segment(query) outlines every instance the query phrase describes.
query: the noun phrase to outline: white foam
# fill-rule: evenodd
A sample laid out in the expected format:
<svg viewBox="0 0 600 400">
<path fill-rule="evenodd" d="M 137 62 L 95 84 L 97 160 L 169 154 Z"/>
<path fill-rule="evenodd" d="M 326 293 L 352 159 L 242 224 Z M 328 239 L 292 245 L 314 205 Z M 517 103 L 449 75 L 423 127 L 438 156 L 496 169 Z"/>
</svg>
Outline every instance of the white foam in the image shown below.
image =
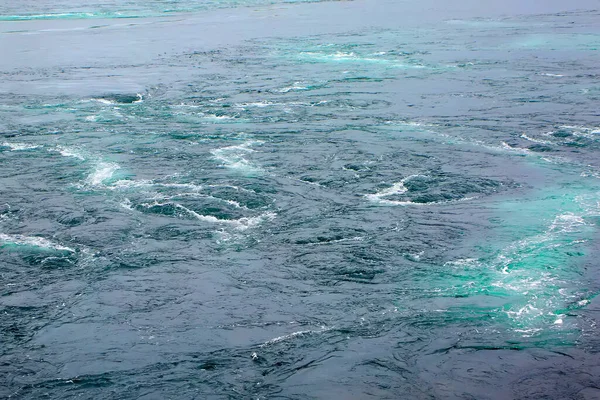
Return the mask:
<svg viewBox="0 0 600 400">
<path fill-rule="evenodd" d="M 148 187 L 152 187 L 155 183 L 151 180 L 130 180 L 124 179 L 126 180 L 119 180 L 113 183 L 109 187 L 109 189 L 116 190 L 126 190 L 132 188 Z"/>
<path fill-rule="evenodd" d="M 521 148 L 515 147 L 510 146 L 509 144 L 505 142 L 501 142 L 501 144 L 502 148 L 509 151 L 523 154 L 527 154 L 527 155 L 531 154 L 531 151 L 528 149 Z"/>
<path fill-rule="evenodd" d="M 252 189 L 248 189 L 240 187 L 234 185 L 222 184 L 221 185 L 217 184 L 212 184 L 214 185 L 208 185 L 208 187 L 213 188 L 229 188 L 238 191 L 250 193 L 256 193 L 256 191 Z"/>
<path fill-rule="evenodd" d="M 32 237 L 21 235 L 12 235 L 0 234 L 0 241 L 7 243 L 12 244 L 23 246 L 31 246 L 38 247 L 44 249 L 51 249 L 61 251 L 76 252 L 74 249 L 52 242 L 47 239 L 40 237 Z"/>
<path fill-rule="evenodd" d="M 120 206 L 128 210 L 133 211 L 133 207 L 131 201 L 127 198 L 125 198 L 120 204 Z"/>
<path fill-rule="evenodd" d="M 563 125 L 559 128 L 570 130 L 574 136 L 585 137 L 591 139 L 598 139 L 598 135 L 600 135 L 600 127 L 589 127 L 578 125 Z"/>
<path fill-rule="evenodd" d="M 41 147 L 40 145 L 36 145 L 24 143 L 14 143 L 4 142 L 0 145 L 4 147 L 8 147 L 13 151 L 22 151 L 35 149 Z"/>
<path fill-rule="evenodd" d="M 113 105 L 118 103 L 115 101 L 102 98 L 95 98 L 91 100 L 107 105 Z"/>
<path fill-rule="evenodd" d="M 222 121 L 233 120 L 236 118 L 234 117 L 225 115 L 205 114 L 203 117 L 204 119 L 212 121 Z"/>
<path fill-rule="evenodd" d="M 373 194 L 366 194 L 365 197 L 373 202 L 390 205 L 400 205 L 404 206 L 409 205 L 421 206 L 432 205 L 436 205 L 460 202 L 472 200 L 477 198 L 476 196 L 450 200 L 444 200 L 435 202 L 419 203 L 408 200 L 390 200 L 385 198 L 394 195 L 401 195 L 407 192 L 409 190 L 405 187 L 405 183 L 410 180 L 419 177 L 428 177 L 426 175 L 411 175 L 394 184 L 390 187 Z"/>
<path fill-rule="evenodd" d="M 541 73 L 539 74 L 544 76 L 551 77 L 563 77 L 565 76 L 561 74 L 545 73 Z"/>
<path fill-rule="evenodd" d="M 586 223 L 582 216 L 580 216 L 570 213 L 566 213 L 557 216 L 553 221 L 549 229 L 549 232 L 571 232 L 575 231 L 583 225 L 586 225 Z"/>
<path fill-rule="evenodd" d="M 83 161 L 87 158 L 79 151 L 75 149 L 62 146 L 57 146 L 55 150 L 53 151 L 57 151 L 60 154 L 65 157 L 71 157 L 76 158 Z"/>
<path fill-rule="evenodd" d="M 271 221 L 275 219 L 277 215 L 275 212 L 266 212 L 254 217 L 244 217 L 237 220 L 232 220 L 232 223 L 236 226 L 238 230 L 244 230 L 255 227 L 265 221 Z"/>
<path fill-rule="evenodd" d="M 202 186 L 190 183 L 155 183 L 155 185 L 164 187 L 188 189 L 194 191 L 198 191 L 202 190 Z"/>
<path fill-rule="evenodd" d="M 529 141 L 540 144 L 550 145 L 554 145 L 554 143 L 553 142 L 540 139 L 532 138 L 526 135 L 527 134 L 522 134 L 520 137 Z"/>
<path fill-rule="evenodd" d="M 127 104 L 125 103 L 121 103 L 113 99 L 101 98 L 93 98 L 84 102 L 90 101 L 94 101 L 103 104 L 108 105 Z M 132 104 L 136 103 L 140 103 L 143 102 L 143 98 L 142 94 L 137 93 L 136 96 L 137 100 L 133 100 Z"/>
<path fill-rule="evenodd" d="M 255 227 L 265 221 L 276 219 L 277 214 L 273 212 L 266 212 L 257 216 L 251 217 L 244 217 L 237 219 L 220 219 L 211 215 L 203 215 L 180 204 L 175 202 L 164 202 L 162 203 L 155 200 L 153 203 L 145 203 L 141 205 L 148 208 L 156 206 L 164 206 L 169 205 L 175 207 L 201 221 L 217 224 L 222 224 L 234 226 L 238 230 L 243 231 Z"/>
<path fill-rule="evenodd" d="M 340 51 L 333 53 L 307 52 L 301 52 L 299 57 L 307 58 L 318 61 L 357 62 L 389 65 L 393 67 L 411 69 L 423 69 L 428 67 L 418 64 L 406 64 L 398 62 L 397 61 L 384 58 L 372 57 L 362 57 L 353 52 L 345 52 Z M 345 70 L 344 73 L 348 73 Z"/>
<path fill-rule="evenodd" d="M 291 86 L 285 87 L 279 90 L 280 93 L 287 93 L 291 91 L 297 91 L 308 90 L 308 87 L 304 86 L 302 86 L 300 82 L 296 82 Z"/>
<path fill-rule="evenodd" d="M 307 245 L 311 246 L 317 246 L 328 245 L 336 243 L 351 242 L 356 242 L 363 241 L 365 237 L 361 236 L 357 236 L 355 237 L 345 238 L 334 240 L 322 242 L 307 243 Z"/>
<path fill-rule="evenodd" d="M 459 259 L 447 262 L 443 265 L 448 266 L 456 266 L 461 267 L 477 265 L 478 263 L 478 259 L 472 258 L 466 258 L 462 259 Z"/>
<path fill-rule="evenodd" d="M 113 176 L 114 172 L 121 168 L 117 163 L 99 162 L 94 170 L 86 179 L 86 183 L 92 186 L 97 186 L 101 185 L 108 180 Z"/>
<path fill-rule="evenodd" d="M 333 328 L 328 328 L 323 326 L 320 330 L 307 330 L 294 332 L 289 334 L 277 337 L 269 340 L 258 347 L 262 347 L 261 348 L 278 343 L 298 337 L 307 335 L 318 334 L 326 332 Z"/>
<path fill-rule="evenodd" d="M 401 180 L 400 182 L 395 183 L 390 187 L 373 194 L 368 194 L 364 196 L 370 200 L 376 202 L 389 202 L 389 200 L 382 199 L 382 198 L 393 195 L 398 195 L 406 193 L 408 190 L 404 184 L 411 176 Z"/>
<path fill-rule="evenodd" d="M 259 101 L 261 102 L 242 103 L 236 104 L 236 107 L 244 108 L 249 107 L 253 107 L 262 108 L 279 105 L 279 103 L 275 103 L 267 101 Z"/>
<path fill-rule="evenodd" d="M 256 144 L 261 144 L 264 142 L 258 141 L 250 140 L 240 145 L 235 145 L 213 150 L 211 152 L 214 158 L 222 162 L 225 167 L 240 170 L 247 172 L 255 172 L 262 171 L 262 169 L 251 162 L 246 158 L 249 154 L 256 151 L 250 147 Z"/>
</svg>

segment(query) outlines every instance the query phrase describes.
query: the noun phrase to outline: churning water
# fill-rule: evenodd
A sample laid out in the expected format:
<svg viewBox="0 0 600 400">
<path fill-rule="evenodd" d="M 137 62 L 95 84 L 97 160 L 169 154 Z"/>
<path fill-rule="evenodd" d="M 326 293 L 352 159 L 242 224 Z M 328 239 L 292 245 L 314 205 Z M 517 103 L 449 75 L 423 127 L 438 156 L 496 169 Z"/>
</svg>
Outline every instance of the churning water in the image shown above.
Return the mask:
<svg viewBox="0 0 600 400">
<path fill-rule="evenodd" d="M 11 398 L 203 399 L 410 398 L 600 398 L 598 229 L 600 222 L 600 11 L 595 1 L 483 4 L 472 2 L 365 0 L 334 2 L 252 0 L 122 1 L 25 1 L 0 4 L 0 396 Z"/>
</svg>

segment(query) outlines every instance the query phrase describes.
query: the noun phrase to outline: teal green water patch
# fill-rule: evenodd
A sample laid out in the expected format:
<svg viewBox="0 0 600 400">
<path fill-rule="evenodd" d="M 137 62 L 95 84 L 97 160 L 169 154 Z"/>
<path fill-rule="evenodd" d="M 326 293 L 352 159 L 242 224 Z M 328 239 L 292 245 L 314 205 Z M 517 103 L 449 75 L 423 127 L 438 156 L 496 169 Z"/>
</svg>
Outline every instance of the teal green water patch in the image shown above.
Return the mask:
<svg viewBox="0 0 600 400">
<path fill-rule="evenodd" d="M 41 14 L 19 15 L 0 15 L 0 21 L 24 21 L 47 20 L 62 20 L 85 19 L 106 19 L 129 18 L 139 18 L 144 16 L 142 15 L 124 13 L 95 12 L 68 12 L 64 13 L 53 13 Z"/>
<path fill-rule="evenodd" d="M 52 252 L 67 253 L 76 253 L 75 249 L 56 243 L 44 238 L 40 237 L 20 235 L 14 235 L 0 234 L 0 248 L 7 250 L 16 250 Z"/>
<path fill-rule="evenodd" d="M 188 104 L 183 103 L 177 104 L 164 104 L 143 99 L 140 94 L 133 96 L 120 96 L 120 103 L 107 97 L 83 100 L 69 106 L 79 114 L 79 120 L 83 122 L 110 125 L 126 125 L 135 122 L 147 122 L 154 123 L 158 121 L 173 123 L 194 125 L 237 124 L 250 122 L 249 118 L 244 118 L 240 113 L 216 103 Z"/>
<path fill-rule="evenodd" d="M 296 56 L 299 61 L 318 63 L 337 63 L 360 64 L 368 64 L 379 65 L 391 68 L 408 69 L 431 69 L 432 67 L 427 66 L 414 59 L 401 59 L 388 56 L 386 52 L 379 52 L 368 54 L 362 54 L 354 52 L 335 51 L 324 51 L 307 51 L 301 52 Z"/>
<path fill-rule="evenodd" d="M 596 51 L 600 49 L 600 35 L 592 33 L 566 34 L 552 33 L 540 34 L 521 36 L 503 47 L 529 50 L 569 50 L 592 51 Z"/>
<path fill-rule="evenodd" d="M 213 9 L 261 6 L 282 3 L 311 3 L 331 0 L 214 0 L 191 3 L 184 2 L 162 1 L 142 2 L 138 5 L 127 1 L 125 9 L 121 4 L 88 3 L 85 10 L 66 10 L 62 12 L 46 12 L 42 6 L 36 10 L 18 9 L 12 7 L 8 9 L 16 13 L 12 15 L 0 15 L 0 21 L 13 21 L 58 20 L 101 19 L 139 18 L 169 16 L 174 14 L 195 12 Z M 52 11 L 57 9 L 52 7 Z"/>
<path fill-rule="evenodd" d="M 465 308 L 487 305 L 485 313 L 493 323 L 505 326 L 521 338 L 548 338 L 549 334 L 560 338 L 576 329 L 576 320 L 568 315 L 570 311 L 586 306 L 595 295 L 595 289 L 586 286 L 581 267 L 589 252 L 589 244 L 597 234 L 596 219 L 600 212 L 600 188 L 595 181 L 582 181 L 544 189 L 543 192 L 524 199 L 516 199 L 503 202 L 494 207 L 497 218 L 493 235 L 479 245 L 477 258 L 455 260 L 445 263 L 433 292 L 439 296 L 471 299 L 473 303 L 450 312 L 465 312 Z"/>
<path fill-rule="evenodd" d="M 475 324 L 479 327 L 508 331 L 510 340 L 528 345 L 540 345 L 572 343 L 578 336 L 578 322 L 574 314 L 578 309 L 586 307 L 598 293 L 598 286 L 590 283 L 590 278 L 584 276 L 584 264 L 591 256 L 591 246 L 598 234 L 597 224 L 600 213 L 600 181 L 592 174 L 582 173 L 583 166 L 564 159 L 547 159 L 536 154 L 506 145 L 500 146 L 447 134 L 438 126 L 415 122 L 394 121 L 378 127 L 377 131 L 418 140 L 431 140 L 454 147 L 476 147 L 485 152 L 508 154 L 516 162 L 524 162 L 523 168 L 532 168 L 548 182 L 541 182 L 521 197 L 487 203 L 485 207 L 492 212 L 491 232 L 476 242 L 469 257 L 451 260 L 441 265 L 430 265 L 425 271 L 416 273 L 409 287 L 402 288 L 401 292 L 411 292 L 428 303 L 438 322 L 466 325 Z M 405 195 L 410 192 L 405 181 L 397 187 L 380 192 L 387 201 L 391 191 Z"/>
<path fill-rule="evenodd" d="M 478 19 L 452 19 L 444 21 L 449 25 L 458 28 L 462 27 L 481 30 L 492 29 L 509 29 L 522 28 L 528 26 L 523 22 L 513 20 L 505 19 L 488 19 L 480 18 Z"/>
<path fill-rule="evenodd" d="M 278 59 L 287 60 L 295 65 L 301 64 L 308 65 L 314 64 L 328 66 L 341 72 L 362 72 L 364 73 L 353 78 L 381 78 L 380 73 L 399 71 L 432 71 L 445 68 L 444 67 L 426 62 L 422 56 L 427 54 L 402 45 L 403 34 L 396 32 L 371 32 L 367 34 L 352 36 L 352 41 L 347 37 L 340 37 L 334 42 L 324 43 L 324 38 L 316 37 L 282 41 L 275 43 L 264 43 L 263 45 L 271 50 L 272 54 Z"/>
</svg>

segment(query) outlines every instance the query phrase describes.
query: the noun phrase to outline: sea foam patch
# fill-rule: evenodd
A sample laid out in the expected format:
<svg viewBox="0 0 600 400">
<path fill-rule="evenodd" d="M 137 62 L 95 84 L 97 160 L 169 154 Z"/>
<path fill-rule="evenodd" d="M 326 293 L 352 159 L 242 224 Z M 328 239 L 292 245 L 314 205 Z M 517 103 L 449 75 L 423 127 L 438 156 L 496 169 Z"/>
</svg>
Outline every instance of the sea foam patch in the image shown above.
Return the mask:
<svg viewBox="0 0 600 400">
<path fill-rule="evenodd" d="M 11 235 L 0 233 L 0 241 L 5 246 L 27 247 L 41 250 L 54 251 L 64 251 L 72 253 L 76 253 L 75 249 L 54 242 L 42 237 L 19 235 L 21 234 Z"/>
</svg>

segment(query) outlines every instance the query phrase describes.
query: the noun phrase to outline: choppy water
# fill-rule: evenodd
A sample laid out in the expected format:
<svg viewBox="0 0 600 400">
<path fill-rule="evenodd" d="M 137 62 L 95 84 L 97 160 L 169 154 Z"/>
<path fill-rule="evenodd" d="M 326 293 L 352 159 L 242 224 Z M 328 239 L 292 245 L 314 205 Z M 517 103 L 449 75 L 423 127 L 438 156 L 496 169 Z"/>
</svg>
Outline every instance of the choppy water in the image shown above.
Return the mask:
<svg viewBox="0 0 600 400">
<path fill-rule="evenodd" d="M 600 12 L 597 2 L 483 5 L 360 0 L 353 2 L 229 1 L 11 2 L 0 5 L 0 396 L 12 398 L 478 398 L 596 398 L 600 397 L 598 226 L 600 222 L 600 73 Z"/>
</svg>

